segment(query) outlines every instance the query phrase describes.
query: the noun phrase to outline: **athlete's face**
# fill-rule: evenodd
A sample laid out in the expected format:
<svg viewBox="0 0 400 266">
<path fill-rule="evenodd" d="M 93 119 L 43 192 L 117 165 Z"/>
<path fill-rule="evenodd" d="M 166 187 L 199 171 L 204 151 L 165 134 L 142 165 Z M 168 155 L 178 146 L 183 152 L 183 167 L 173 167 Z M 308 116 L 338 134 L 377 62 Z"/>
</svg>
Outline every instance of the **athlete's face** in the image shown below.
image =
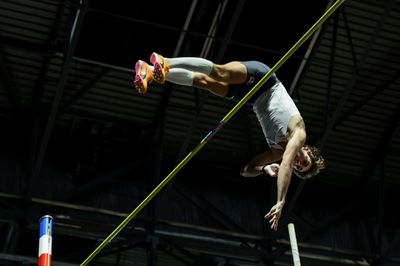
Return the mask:
<svg viewBox="0 0 400 266">
<path fill-rule="evenodd" d="M 304 172 L 308 171 L 311 167 L 312 165 L 312 161 L 310 157 L 304 147 L 302 147 L 300 151 L 297 154 L 294 160 L 294 168 L 299 172 Z"/>
</svg>

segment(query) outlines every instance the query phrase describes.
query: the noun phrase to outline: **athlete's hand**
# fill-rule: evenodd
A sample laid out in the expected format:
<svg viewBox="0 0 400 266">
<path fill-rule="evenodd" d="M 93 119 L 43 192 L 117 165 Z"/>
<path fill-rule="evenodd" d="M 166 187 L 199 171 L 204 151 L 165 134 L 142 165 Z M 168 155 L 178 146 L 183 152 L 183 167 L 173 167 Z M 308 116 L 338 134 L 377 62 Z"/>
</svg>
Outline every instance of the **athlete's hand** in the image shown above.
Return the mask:
<svg viewBox="0 0 400 266">
<path fill-rule="evenodd" d="M 271 163 L 273 164 L 266 165 L 264 168 L 264 171 L 270 175 L 272 177 L 276 177 L 278 175 L 279 169 L 279 164 L 275 163 Z"/>
<path fill-rule="evenodd" d="M 284 201 L 278 201 L 264 217 L 265 220 L 269 219 L 269 223 L 272 229 L 276 231 L 277 230 L 279 221 L 283 207 L 285 203 Z"/>
</svg>

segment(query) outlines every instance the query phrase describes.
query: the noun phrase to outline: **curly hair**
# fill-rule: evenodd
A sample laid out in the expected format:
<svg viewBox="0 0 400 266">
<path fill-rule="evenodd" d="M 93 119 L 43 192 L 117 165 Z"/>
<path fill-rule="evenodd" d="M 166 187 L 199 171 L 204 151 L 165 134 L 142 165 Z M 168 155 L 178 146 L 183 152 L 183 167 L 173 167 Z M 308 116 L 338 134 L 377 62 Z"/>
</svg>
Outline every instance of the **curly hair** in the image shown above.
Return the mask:
<svg viewBox="0 0 400 266">
<path fill-rule="evenodd" d="M 301 179 L 308 179 L 318 174 L 321 170 L 325 168 L 325 161 L 321 154 L 320 150 L 317 148 L 312 146 L 304 145 L 303 147 L 311 159 L 312 161 L 312 165 L 310 169 L 308 171 L 304 172 L 300 172 L 295 169 L 294 168 L 294 173 Z"/>
</svg>

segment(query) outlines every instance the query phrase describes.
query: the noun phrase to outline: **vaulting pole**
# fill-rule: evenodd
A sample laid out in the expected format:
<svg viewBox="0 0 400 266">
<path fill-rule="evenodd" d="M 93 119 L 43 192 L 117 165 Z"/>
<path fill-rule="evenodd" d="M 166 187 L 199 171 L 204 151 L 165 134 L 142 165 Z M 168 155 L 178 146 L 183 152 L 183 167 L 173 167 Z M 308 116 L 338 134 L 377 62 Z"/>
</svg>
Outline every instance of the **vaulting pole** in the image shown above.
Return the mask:
<svg viewBox="0 0 400 266">
<path fill-rule="evenodd" d="M 103 240 L 101 244 L 84 260 L 81 266 L 85 266 L 110 242 L 148 203 L 181 169 L 185 165 L 189 162 L 191 158 L 195 156 L 203 147 L 234 115 L 264 84 L 283 64 L 322 24 L 345 0 L 337 0 L 322 16 L 295 44 L 264 76 L 231 110 L 217 125 L 213 130 L 209 132 L 193 150 L 187 154 L 185 158 L 180 162 L 140 204 L 122 221 L 107 238 Z"/>
</svg>

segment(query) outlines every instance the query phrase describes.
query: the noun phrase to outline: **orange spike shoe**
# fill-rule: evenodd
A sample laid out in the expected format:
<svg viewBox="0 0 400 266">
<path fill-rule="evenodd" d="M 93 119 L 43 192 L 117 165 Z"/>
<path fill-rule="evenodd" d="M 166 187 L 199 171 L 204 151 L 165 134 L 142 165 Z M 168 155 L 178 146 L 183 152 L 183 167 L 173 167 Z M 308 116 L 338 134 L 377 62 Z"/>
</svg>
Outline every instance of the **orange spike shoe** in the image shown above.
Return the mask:
<svg viewBox="0 0 400 266">
<path fill-rule="evenodd" d="M 158 83 L 162 84 L 165 82 L 166 76 L 166 75 L 169 71 L 170 66 L 168 60 L 167 60 L 162 56 L 154 52 L 153 52 L 150 57 L 150 61 L 153 65 L 154 67 L 153 71 L 154 75 L 154 80 Z"/>
<path fill-rule="evenodd" d="M 152 82 L 154 79 L 153 72 L 147 63 L 141 60 L 138 60 L 135 66 L 135 71 L 136 75 L 135 76 L 134 85 L 138 92 L 142 94 L 144 94 L 147 92 L 147 88 L 148 84 Z"/>
</svg>

